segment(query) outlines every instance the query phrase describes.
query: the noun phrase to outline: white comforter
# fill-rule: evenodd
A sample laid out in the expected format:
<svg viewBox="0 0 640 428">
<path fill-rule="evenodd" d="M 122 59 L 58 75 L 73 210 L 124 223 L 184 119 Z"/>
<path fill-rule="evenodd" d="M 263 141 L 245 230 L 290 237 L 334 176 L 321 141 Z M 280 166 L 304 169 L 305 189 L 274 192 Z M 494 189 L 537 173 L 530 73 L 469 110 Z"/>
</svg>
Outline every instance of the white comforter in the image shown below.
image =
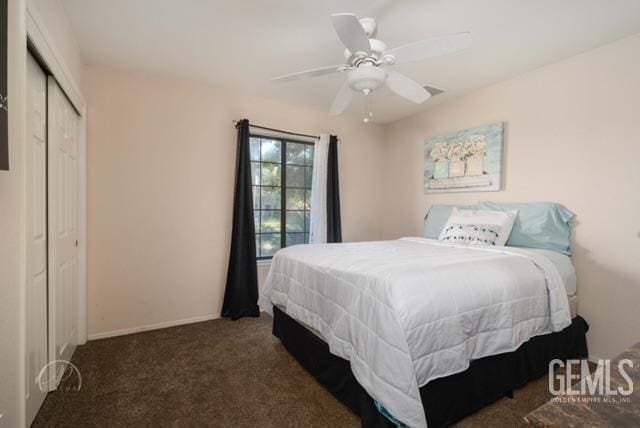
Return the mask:
<svg viewBox="0 0 640 428">
<path fill-rule="evenodd" d="M 467 370 L 471 360 L 514 350 L 531 337 L 563 329 L 571 322 L 566 292 L 557 270 L 544 256 L 521 249 L 505 247 L 472 247 L 419 238 L 404 238 L 393 241 L 295 246 L 281 250 L 275 255 L 260 301 L 262 308 L 271 312 L 273 304 L 284 306 L 288 315 L 320 332 L 334 354 L 350 361 L 353 373 L 365 390 L 399 420 L 412 427 L 426 427 L 426 420 L 418 389 L 431 380 Z"/>
</svg>

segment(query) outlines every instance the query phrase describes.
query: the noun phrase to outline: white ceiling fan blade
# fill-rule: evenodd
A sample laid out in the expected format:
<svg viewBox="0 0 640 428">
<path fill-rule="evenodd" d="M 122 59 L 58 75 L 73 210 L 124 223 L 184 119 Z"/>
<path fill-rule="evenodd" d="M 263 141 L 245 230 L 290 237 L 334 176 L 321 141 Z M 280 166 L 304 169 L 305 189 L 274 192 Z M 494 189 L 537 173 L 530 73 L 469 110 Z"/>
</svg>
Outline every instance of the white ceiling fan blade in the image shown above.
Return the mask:
<svg viewBox="0 0 640 428">
<path fill-rule="evenodd" d="M 395 58 L 395 64 L 409 63 L 418 61 L 451 53 L 462 50 L 470 46 L 471 42 L 471 34 L 467 32 L 457 34 L 432 38 L 400 46 L 387 51 L 385 54 L 392 54 Z"/>
<path fill-rule="evenodd" d="M 277 77 L 271 79 L 271 81 L 286 82 L 311 78 L 334 73 L 335 72 L 339 72 L 341 68 L 346 66 L 344 65 L 335 65 L 333 66 L 323 67 L 284 75 Z"/>
<path fill-rule="evenodd" d="M 390 90 L 404 98 L 418 104 L 425 102 L 431 95 L 430 93 L 419 84 L 413 80 L 395 71 L 387 70 L 388 75 L 386 83 Z"/>
<path fill-rule="evenodd" d="M 369 39 L 364 29 L 355 15 L 351 13 L 337 13 L 331 15 L 332 24 L 342 44 L 353 54 L 360 52 L 370 53 L 370 46 Z"/>
<path fill-rule="evenodd" d="M 333 116 L 339 115 L 344 112 L 348 105 L 351 103 L 353 95 L 351 88 L 349 86 L 347 81 L 345 80 L 334 100 L 329 112 L 330 115 Z"/>
</svg>

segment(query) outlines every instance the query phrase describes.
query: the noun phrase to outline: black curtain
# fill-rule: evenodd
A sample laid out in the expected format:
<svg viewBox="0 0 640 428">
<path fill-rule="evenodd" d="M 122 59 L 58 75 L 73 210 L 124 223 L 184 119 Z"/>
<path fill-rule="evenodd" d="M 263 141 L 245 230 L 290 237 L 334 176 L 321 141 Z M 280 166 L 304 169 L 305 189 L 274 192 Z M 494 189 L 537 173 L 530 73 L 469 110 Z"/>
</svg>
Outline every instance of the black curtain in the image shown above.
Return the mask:
<svg viewBox="0 0 640 428">
<path fill-rule="evenodd" d="M 7 70 L 8 66 L 7 53 L 7 0 L 0 0 L 0 170 L 9 170 L 8 129 L 8 112 L 7 89 Z"/>
<path fill-rule="evenodd" d="M 249 122 L 246 118 L 238 122 L 236 173 L 234 197 L 232 234 L 229 263 L 222 313 L 222 317 L 229 317 L 233 320 L 248 316 L 259 318 L 257 269 L 256 258 L 255 229 L 253 207 L 250 155 L 250 140 Z"/>
<path fill-rule="evenodd" d="M 334 243 L 342 242 L 340 206 L 339 184 L 338 161 L 338 139 L 336 135 L 331 135 L 329 144 L 328 155 L 327 188 L 327 243 Z"/>
</svg>

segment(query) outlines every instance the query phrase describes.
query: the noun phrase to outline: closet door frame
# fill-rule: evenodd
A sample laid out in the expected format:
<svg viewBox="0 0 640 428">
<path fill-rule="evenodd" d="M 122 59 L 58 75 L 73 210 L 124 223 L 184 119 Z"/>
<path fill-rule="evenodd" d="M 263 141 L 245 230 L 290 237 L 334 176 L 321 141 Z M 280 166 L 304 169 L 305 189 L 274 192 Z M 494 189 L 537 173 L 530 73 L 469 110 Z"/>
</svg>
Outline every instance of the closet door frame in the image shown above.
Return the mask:
<svg viewBox="0 0 640 428">
<path fill-rule="evenodd" d="M 25 112 L 27 100 L 25 92 L 27 67 L 27 55 L 31 52 L 38 60 L 45 71 L 54 76 L 63 91 L 79 115 L 78 132 L 78 273 L 78 344 L 86 344 L 87 336 L 87 158 L 87 106 L 79 85 L 74 79 L 49 33 L 31 0 L 22 0 L 12 4 L 13 12 L 19 19 L 14 28 L 22 47 L 15 45 L 17 59 L 13 71 L 20 77 L 15 79 L 16 87 L 12 110 L 15 114 L 16 138 L 21 139 L 19 160 L 16 164 L 16 170 L 21 171 L 22 191 L 20 213 L 21 218 L 25 219 L 26 209 L 25 192 L 24 143 L 26 132 L 26 116 L 20 112 Z M 19 258 L 20 264 L 19 320 L 18 379 L 17 397 L 18 409 L 18 426 L 26 426 L 26 402 L 25 398 L 26 366 L 26 253 L 26 227 L 23 219 Z"/>
<path fill-rule="evenodd" d="M 78 162 L 79 166 L 78 191 L 78 221 L 79 273 L 78 294 L 79 309 L 78 332 L 78 344 L 86 344 L 87 336 L 87 106 L 83 95 L 65 63 L 62 56 L 56 48 L 50 35 L 39 16 L 35 7 L 31 7 L 31 2 L 27 1 L 26 13 L 25 15 L 27 35 L 27 43 L 30 50 L 48 70 L 50 74 L 54 76 L 60 87 L 79 115 L 78 134 Z M 27 46 L 25 46 L 25 56 L 27 52 Z"/>
</svg>

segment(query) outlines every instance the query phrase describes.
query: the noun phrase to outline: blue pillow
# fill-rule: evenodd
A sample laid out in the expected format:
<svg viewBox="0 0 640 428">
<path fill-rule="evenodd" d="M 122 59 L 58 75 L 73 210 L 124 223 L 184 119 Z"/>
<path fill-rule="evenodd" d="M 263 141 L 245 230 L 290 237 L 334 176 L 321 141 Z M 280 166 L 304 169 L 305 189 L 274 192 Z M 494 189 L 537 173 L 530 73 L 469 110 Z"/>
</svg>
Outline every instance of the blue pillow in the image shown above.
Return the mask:
<svg viewBox="0 0 640 428">
<path fill-rule="evenodd" d="M 430 209 L 425 217 L 424 230 L 423 237 L 433 239 L 438 239 L 444 227 L 452 212 L 452 208 L 465 209 L 476 209 L 476 206 L 472 205 L 467 206 L 449 205 L 433 205 Z"/>
<path fill-rule="evenodd" d="M 572 255 L 570 239 L 571 231 L 571 224 L 574 214 L 556 203 L 543 202 L 537 203 L 516 203 L 508 204 L 492 202 L 482 202 L 477 205 L 480 210 L 503 211 L 518 210 L 518 215 L 506 245 L 510 246 L 543 249 L 555 251 L 567 255 Z"/>
</svg>

